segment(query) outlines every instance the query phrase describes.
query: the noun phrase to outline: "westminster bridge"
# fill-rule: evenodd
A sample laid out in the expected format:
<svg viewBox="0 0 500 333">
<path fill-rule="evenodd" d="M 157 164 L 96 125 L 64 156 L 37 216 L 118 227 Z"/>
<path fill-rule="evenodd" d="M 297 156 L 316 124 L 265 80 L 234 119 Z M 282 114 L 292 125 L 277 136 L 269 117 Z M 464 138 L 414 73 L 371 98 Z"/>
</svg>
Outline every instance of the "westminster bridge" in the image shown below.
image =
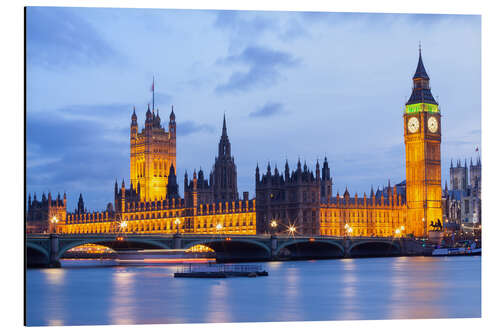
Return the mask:
<svg viewBox="0 0 500 333">
<path fill-rule="evenodd" d="M 220 235 L 174 234 L 102 234 L 27 234 L 26 239 L 26 257 L 28 267 L 60 267 L 60 260 L 68 250 L 84 244 L 95 244 L 105 246 L 117 251 L 131 249 L 167 249 L 186 250 L 198 245 L 204 245 L 214 250 L 217 261 L 254 261 L 316 259 L 361 257 L 414 255 L 423 255 L 425 249 L 418 241 L 407 238 L 359 237 L 309 236 L 273 235 Z"/>
</svg>

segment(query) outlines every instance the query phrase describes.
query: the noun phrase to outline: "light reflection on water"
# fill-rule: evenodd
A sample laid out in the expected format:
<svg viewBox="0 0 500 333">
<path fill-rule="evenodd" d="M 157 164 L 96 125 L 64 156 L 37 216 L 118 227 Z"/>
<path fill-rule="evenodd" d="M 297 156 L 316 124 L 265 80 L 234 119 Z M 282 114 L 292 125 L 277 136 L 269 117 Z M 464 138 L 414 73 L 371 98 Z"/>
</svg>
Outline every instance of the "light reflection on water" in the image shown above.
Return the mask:
<svg viewBox="0 0 500 333">
<path fill-rule="evenodd" d="M 112 285 L 113 289 L 111 298 L 112 304 L 110 308 L 110 318 L 112 324 L 124 325 L 133 324 L 136 322 L 134 318 L 134 308 L 135 308 L 133 295 L 134 289 L 134 278 L 136 274 L 135 272 L 128 272 L 126 269 L 120 268 L 112 275 L 113 279 L 113 283 Z"/>
<path fill-rule="evenodd" d="M 342 294 L 344 301 L 344 306 L 341 307 L 343 314 L 342 316 L 346 319 L 352 320 L 359 319 L 359 310 L 357 307 L 358 279 L 357 275 L 355 271 L 356 267 L 356 263 L 354 259 L 344 259 L 340 260 L 344 274 L 342 280 Z"/>
<path fill-rule="evenodd" d="M 480 257 L 435 258 L 429 257 L 400 257 L 394 258 L 350 259 L 289 262 L 271 262 L 262 264 L 269 273 L 269 277 L 213 279 L 174 279 L 173 274 L 176 270 L 175 266 L 122 267 L 110 266 L 90 266 L 87 261 L 83 267 L 76 262 L 64 263 L 62 269 L 31 269 L 27 271 L 27 325 L 138 324 L 157 323 L 234 322 L 320 320 L 429 318 L 458 317 L 479 317 L 481 313 Z"/>
</svg>

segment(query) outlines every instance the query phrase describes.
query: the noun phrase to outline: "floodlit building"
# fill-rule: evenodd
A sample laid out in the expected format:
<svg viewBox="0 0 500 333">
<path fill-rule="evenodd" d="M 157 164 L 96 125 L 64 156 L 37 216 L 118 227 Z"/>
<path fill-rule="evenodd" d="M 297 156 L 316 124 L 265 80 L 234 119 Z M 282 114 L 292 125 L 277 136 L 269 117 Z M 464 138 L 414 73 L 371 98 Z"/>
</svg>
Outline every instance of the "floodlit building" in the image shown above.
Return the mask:
<svg viewBox="0 0 500 333">
<path fill-rule="evenodd" d="M 303 235 L 356 236 L 384 236 L 413 235 L 418 237 L 427 235 L 434 223 L 455 215 L 453 194 L 442 202 L 441 171 L 441 116 L 439 107 L 430 90 L 429 79 L 420 50 L 417 68 L 413 78 L 413 90 L 403 112 L 403 120 L 406 166 L 406 180 L 394 186 L 390 185 L 363 195 L 351 194 L 347 188 L 333 197 L 333 176 L 327 158 L 310 168 L 299 160 L 295 170 L 291 170 L 287 160 L 283 174 L 269 164 L 261 175 L 258 165 L 255 174 L 255 198 L 251 199 L 246 191 L 240 199 L 237 184 L 237 168 L 231 149 L 225 115 L 223 120 L 222 131 L 214 164 L 207 177 L 202 170 L 194 171 L 190 180 L 186 171 L 184 178 L 184 198 L 179 196 L 176 163 L 176 125 L 173 107 L 170 114 L 167 132 L 162 125 L 158 109 L 147 108 L 144 128 L 139 132 L 135 107 L 132 114 L 130 129 L 130 183 L 127 189 L 123 180 L 120 186 L 115 182 L 114 203 L 101 212 L 86 212 L 82 199 L 75 213 L 66 213 L 66 199 L 56 211 L 53 205 L 30 200 L 28 210 L 28 225 L 49 225 L 52 214 L 57 214 L 58 220 L 54 228 L 61 233 L 96 233 L 111 232 L 140 233 L 264 234 L 291 232 Z M 467 185 L 467 171 L 453 168 L 452 189 L 460 190 L 459 219 L 473 219 L 480 210 L 480 163 L 471 167 L 471 185 Z M 444 201 L 446 209 L 445 216 L 441 208 Z"/>
</svg>

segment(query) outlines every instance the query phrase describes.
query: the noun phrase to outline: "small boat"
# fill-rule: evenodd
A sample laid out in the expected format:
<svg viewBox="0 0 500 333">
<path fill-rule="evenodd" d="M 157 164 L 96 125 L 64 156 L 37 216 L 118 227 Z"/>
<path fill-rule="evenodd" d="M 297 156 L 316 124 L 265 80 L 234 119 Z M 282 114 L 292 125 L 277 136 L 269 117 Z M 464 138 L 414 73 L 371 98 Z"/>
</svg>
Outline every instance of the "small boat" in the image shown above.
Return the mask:
<svg viewBox="0 0 500 333">
<path fill-rule="evenodd" d="M 174 277 L 197 278 L 216 278 L 239 277 L 247 277 L 268 276 L 268 272 L 262 269 L 261 265 L 242 265 L 214 264 L 210 263 L 208 264 L 193 264 L 183 265 L 179 267 L 176 273 L 174 273 Z"/>
</svg>

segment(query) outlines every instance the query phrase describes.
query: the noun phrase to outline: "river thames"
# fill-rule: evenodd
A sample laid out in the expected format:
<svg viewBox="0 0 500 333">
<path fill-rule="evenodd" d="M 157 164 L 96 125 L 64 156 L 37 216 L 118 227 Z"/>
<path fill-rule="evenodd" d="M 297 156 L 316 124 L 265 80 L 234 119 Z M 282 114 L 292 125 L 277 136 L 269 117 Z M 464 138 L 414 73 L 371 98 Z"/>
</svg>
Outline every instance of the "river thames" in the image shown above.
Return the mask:
<svg viewBox="0 0 500 333">
<path fill-rule="evenodd" d="M 48 325 L 148 324 L 185 323 L 200 323 L 335 320 L 446 318 L 481 317 L 481 257 L 473 257 L 404 257 L 303 261 L 275 262 L 262 263 L 263 268 L 269 272 L 269 277 L 213 279 L 185 279 L 172 277 L 177 266 L 114 266 L 95 260 L 64 260 L 61 269 L 28 269 L 26 274 L 26 304 L 27 326 Z"/>
</svg>

